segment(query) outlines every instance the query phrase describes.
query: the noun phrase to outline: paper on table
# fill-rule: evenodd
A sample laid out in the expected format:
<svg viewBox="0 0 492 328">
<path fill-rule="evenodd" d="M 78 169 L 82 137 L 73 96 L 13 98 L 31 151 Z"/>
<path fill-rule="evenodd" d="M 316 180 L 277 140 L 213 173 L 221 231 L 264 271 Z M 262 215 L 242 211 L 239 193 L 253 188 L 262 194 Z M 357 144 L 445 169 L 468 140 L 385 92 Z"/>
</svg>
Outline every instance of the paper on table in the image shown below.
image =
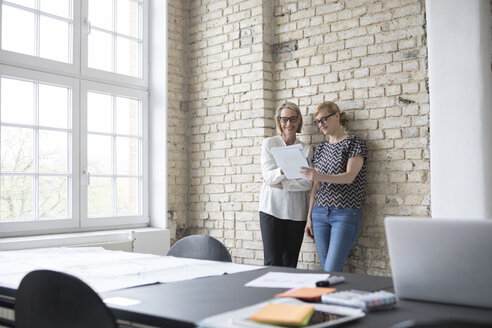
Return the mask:
<svg viewBox="0 0 492 328">
<path fill-rule="evenodd" d="M 112 290 L 161 282 L 178 281 L 208 276 L 214 276 L 258 269 L 263 267 L 245 265 L 233 263 L 218 262 L 175 257 L 106 250 L 100 247 L 62 247 L 58 248 L 35 249 L 12 251 L 0 251 L 0 286 L 14 289 L 18 287 L 22 279 L 28 272 L 38 269 L 46 269 L 64 272 L 76 276 L 84 281 L 98 293 Z"/>
<path fill-rule="evenodd" d="M 303 148 L 301 144 L 294 144 L 294 145 L 283 147 L 276 147 L 271 149 L 272 155 L 273 155 L 278 166 L 280 166 L 285 176 L 289 179 L 296 179 L 303 178 L 303 175 L 300 173 L 301 167 L 310 167 L 305 156 Z"/>
<path fill-rule="evenodd" d="M 325 280 L 331 275 L 327 274 L 301 273 L 270 272 L 269 272 L 245 284 L 246 287 L 259 287 L 282 288 L 288 288 L 311 287 L 315 287 L 316 282 L 321 280 Z"/>
<path fill-rule="evenodd" d="M 136 305 L 141 303 L 141 301 L 133 299 L 122 297 L 109 297 L 111 298 L 106 298 L 102 301 L 107 304 L 110 304 L 122 306 L 127 306 Z"/>
</svg>

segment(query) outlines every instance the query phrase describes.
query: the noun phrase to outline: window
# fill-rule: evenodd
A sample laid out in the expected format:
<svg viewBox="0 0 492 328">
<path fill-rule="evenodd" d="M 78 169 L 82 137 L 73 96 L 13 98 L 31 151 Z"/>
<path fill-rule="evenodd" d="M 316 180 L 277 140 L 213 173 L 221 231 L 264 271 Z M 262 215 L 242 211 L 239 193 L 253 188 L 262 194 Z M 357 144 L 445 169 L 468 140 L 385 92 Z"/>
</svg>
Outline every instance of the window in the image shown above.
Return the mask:
<svg viewBox="0 0 492 328">
<path fill-rule="evenodd" d="M 0 236 L 42 232 L 71 231 L 144 225 L 148 223 L 147 130 L 148 95 L 147 88 L 147 44 L 146 40 L 147 0 L 0 0 L 1 19 L 0 32 Z"/>
</svg>

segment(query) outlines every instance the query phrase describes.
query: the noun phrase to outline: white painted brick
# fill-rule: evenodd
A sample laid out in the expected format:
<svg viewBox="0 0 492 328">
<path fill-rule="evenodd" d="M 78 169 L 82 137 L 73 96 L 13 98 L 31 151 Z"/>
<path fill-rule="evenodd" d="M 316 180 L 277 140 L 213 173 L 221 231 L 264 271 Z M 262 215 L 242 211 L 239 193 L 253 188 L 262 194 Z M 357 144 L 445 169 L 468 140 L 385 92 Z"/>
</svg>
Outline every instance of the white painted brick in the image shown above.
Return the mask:
<svg viewBox="0 0 492 328">
<path fill-rule="evenodd" d="M 357 89 L 355 90 L 354 91 L 354 98 L 357 99 L 366 99 L 370 96 L 368 96 L 368 91 L 365 89 Z"/>
<path fill-rule="evenodd" d="M 342 81 L 346 80 L 353 79 L 353 72 L 351 71 L 343 71 L 338 73 L 339 79 Z"/>
<path fill-rule="evenodd" d="M 378 121 L 376 120 L 365 120 L 363 121 L 350 121 L 348 125 L 350 130 L 369 130 L 376 129 L 378 126 Z"/>
<path fill-rule="evenodd" d="M 323 15 L 331 13 L 340 11 L 344 9 L 344 4 L 342 3 L 340 3 L 336 2 L 338 3 L 326 4 L 316 7 L 316 15 Z"/>
<path fill-rule="evenodd" d="M 391 96 L 400 95 L 402 91 L 400 85 L 392 85 L 394 86 L 389 86 L 385 87 L 385 92 L 386 96 Z"/>
<path fill-rule="evenodd" d="M 327 93 L 332 92 L 341 91 L 345 89 L 345 83 L 343 82 L 340 82 L 336 83 L 332 83 L 323 85 L 318 87 L 319 88 L 319 92 Z"/>
<path fill-rule="evenodd" d="M 389 53 L 394 52 L 398 50 L 398 46 L 397 42 L 388 42 L 384 43 L 380 43 L 373 45 L 369 45 L 367 48 L 368 54 L 372 54 Z"/>
<path fill-rule="evenodd" d="M 368 46 L 369 45 L 374 44 L 374 36 L 372 35 L 368 35 L 366 36 L 356 37 L 346 40 L 345 46 L 348 48 L 364 46 Z"/>
<path fill-rule="evenodd" d="M 412 83 L 408 83 L 402 84 L 402 93 L 405 94 L 409 94 L 418 93 L 419 91 L 419 84 L 414 82 L 410 82 Z"/>
<path fill-rule="evenodd" d="M 315 86 L 311 86 L 313 87 L 306 87 L 298 88 L 294 89 L 294 97 L 298 97 L 311 96 L 317 94 L 318 90 L 319 89 Z"/>
<path fill-rule="evenodd" d="M 347 88 L 351 89 L 364 88 L 371 88 L 376 86 L 376 80 L 373 78 L 360 78 L 358 79 L 357 79 L 350 81 L 347 82 Z"/>
<path fill-rule="evenodd" d="M 408 117 L 401 117 L 397 118 L 392 118 L 384 119 L 379 121 L 380 125 L 380 128 L 386 129 L 399 128 L 409 127 L 411 124 L 411 119 Z"/>
<path fill-rule="evenodd" d="M 339 71 L 351 69 L 360 67 L 360 61 L 357 59 L 352 59 L 352 60 L 337 62 L 332 64 L 331 66 L 333 71 Z"/>
<path fill-rule="evenodd" d="M 377 55 L 369 56 L 362 58 L 361 59 L 361 66 L 370 66 L 389 63 L 392 61 L 392 55 L 390 54 L 383 54 L 381 55 Z"/>
<path fill-rule="evenodd" d="M 363 26 L 369 25 L 382 22 L 387 21 L 393 18 L 392 16 L 393 16 L 391 12 L 382 12 L 384 13 L 370 14 L 366 15 L 360 18 L 360 25 Z"/>
<path fill-rule="evenodd" d="M 354 58 L 366 56 L 368 53 L 367 47 L 363 46 L 359 47 L 356 47 L 352 48 L 352 54 Z"/>
<path fill-rule="evenodd" d="M 389 117 L 399 117 L 403 114 L 402 113 L 401 107 L 396 106 L 392 107 L 386 108 L 386 116 Z"/>
<path fill-rule="evenodd" d="M 305 76 L 311 76 L 323 74 L 327 74 L 331 72 L 331 69 L 329 65 L 322 65 L 324 66 L 319 66 L 309 67 L 305 69 Z M 303 71 L 303 75 L 299 75 L 302 76 L 304 75 L 304 68 Z"/>
<path fill-rule="evenodd" d="M 369 113 L 366 111 L 355 111 L 354 113 L 354 117 L 350 119 L 353 120 L 362 120 L 369 119 Z"/>
<path fill-rule="evenodd" d="M 359 26 L 359 19 L 355 18 L 351 19 L 341 21 L 334 23 L 332 23 L 331 28 L 332 31 L 337 31 L 346 30 L 352 28 L 354 28 Z"/>
<path fill-rule="evenodd" d="M 403 62 L 403 71 L 409 72 L 410 71 L 418 71 L 419 69 L 419 61 L 415 60 L 413 61 L 409 61 Z"/>
</svg>

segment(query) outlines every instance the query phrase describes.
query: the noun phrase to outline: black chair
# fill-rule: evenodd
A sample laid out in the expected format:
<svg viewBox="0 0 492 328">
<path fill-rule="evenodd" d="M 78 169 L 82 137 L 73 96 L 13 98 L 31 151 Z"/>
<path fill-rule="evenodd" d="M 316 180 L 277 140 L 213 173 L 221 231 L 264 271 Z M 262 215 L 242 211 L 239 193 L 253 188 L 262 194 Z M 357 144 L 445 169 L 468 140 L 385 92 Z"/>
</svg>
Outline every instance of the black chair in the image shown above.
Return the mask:
<svg viewBox="0 0 492 328">
<path fill-rule="evenodd" d="M 232 262 L 231 257 L 226 247 L 219 241 L 213 237 L 202 235 L 191 235 L 178 240 L 169 250 L 167 255 L 172 256 L 189 258 L 210 260 L 228 262 Z"/>
<path fill-rule="evenodd" d="M 80 279 L 65 273 L 47 270 L 36 270 L 27 274 L 22 280 L 15 296 L 15 322 L 17 328 L 88 328 L 117 328 L 116 319 L 95 291 Z"/>
</svg>

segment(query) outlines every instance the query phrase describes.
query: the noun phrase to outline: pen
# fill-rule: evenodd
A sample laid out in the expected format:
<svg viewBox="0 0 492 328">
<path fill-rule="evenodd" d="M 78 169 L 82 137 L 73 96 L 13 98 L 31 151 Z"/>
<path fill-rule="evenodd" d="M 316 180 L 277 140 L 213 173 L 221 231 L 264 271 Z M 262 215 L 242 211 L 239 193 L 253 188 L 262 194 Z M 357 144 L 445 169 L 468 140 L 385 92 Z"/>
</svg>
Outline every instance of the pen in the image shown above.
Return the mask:
<svg viewBox="0 0 492 328">
<path fill-rule="evenodd" d="M 345 281 L 343 276 L 332 276 L 324 280 L 316 282 L 316 286 L 319 287 L 326 287 L 334 285 Z"/>
</svg>

